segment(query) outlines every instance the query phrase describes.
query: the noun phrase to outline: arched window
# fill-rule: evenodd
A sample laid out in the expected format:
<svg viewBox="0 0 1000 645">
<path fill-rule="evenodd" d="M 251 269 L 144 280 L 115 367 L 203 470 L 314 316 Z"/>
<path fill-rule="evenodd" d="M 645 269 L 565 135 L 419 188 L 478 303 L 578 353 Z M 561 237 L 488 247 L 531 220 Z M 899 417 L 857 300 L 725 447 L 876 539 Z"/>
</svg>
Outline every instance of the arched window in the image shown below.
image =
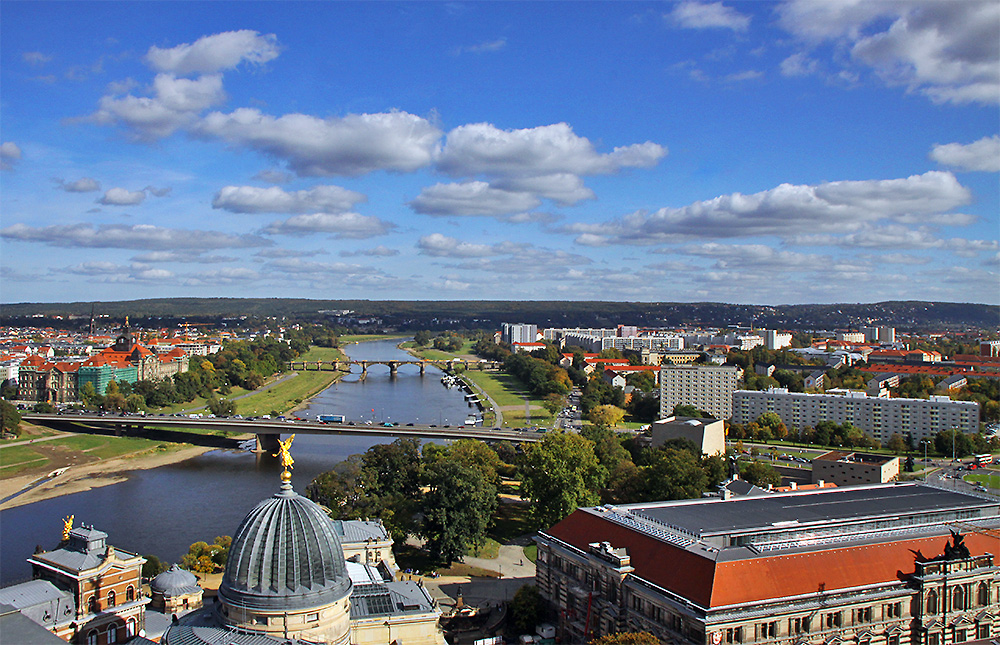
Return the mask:
<svg viewBox="0 0 1000 645">
<path fill-rule="evenodd" d="M 989 604 L 989 586 L 987 582 L 981 582 L 978 587 L 977 598 L 978 605 L 984 606 Z"/>
<path fill-rule="evenodd" d="M 135 588 L 131 585 L 129 585 L 126 590 L 126 601 L 131 602 L 135 600 Z"/>
<path fill-rule="evenodd" d="M 91 613 L 97 613 L 99 610 L 99 603 L 96 594 L 89 598 L 88 603 L 88 611 Z"/>
<path fill-rule="evenodd" d="M 136 622 L 134 618 L 129 618 L 126 623 L 126 636 L 129 638 L 135 636 L 136 630 L 135 631 Z"/>
<path fill-rule="evenodd" d="M 953 610 L 962 610 L 966 609 L 965 600 L 965 593 L 964 588 L 960 586 L 956 586 L 953 591 L 952 606 Z"/>
<path fill-rule="evenodd" d="M 107 632 L 107 637 L 106 641 L 109 645 L 113 644 L 117 642 L 117 626 L 113 624 L 108 627 Z"/>
<path fill-rule="evenodd" d="M 98 632 L 95 630 L 91 630 L 87 636 L 87 645 L 98 645 Z"/>
<path fill-rule="evenodd" d="M 933 589 L 927 593 L 926 600 L 926 610 L 928 614 L 933 614 L 937 613 L 938 609 L 937 594 Z"/>
<path fill-rule="evenodd" d="M 116 596 L 114 591 L 110 590 L 107 595 L 107 603 L 109 608 L 115 606 L 115 602 Z"/>
</svg>

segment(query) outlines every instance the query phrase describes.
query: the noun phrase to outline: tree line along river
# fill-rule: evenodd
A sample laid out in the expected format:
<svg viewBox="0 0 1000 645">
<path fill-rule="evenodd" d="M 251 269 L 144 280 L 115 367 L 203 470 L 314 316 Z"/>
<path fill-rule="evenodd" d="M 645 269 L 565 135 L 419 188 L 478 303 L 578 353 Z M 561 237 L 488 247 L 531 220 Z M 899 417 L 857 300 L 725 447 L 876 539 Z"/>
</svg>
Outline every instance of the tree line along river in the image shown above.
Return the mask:
<svg viewBox="0 0 1000 645">
<path fill-rule="evenodd" d="M 125 550 L 155 555 L 165 562 L 178 561 L 192 543 L 201 540 L 211 542 L 217 535 L 232 535 L 252 507 L 278 490 L 280 466 L 273 456 L 234 451 L 215 450 L 186 461 L 149 470 L 133 471 L 125 482 L 8 509 L 0 513 L 0 584 L 4 585 L 31 577 L 27 560 L 37 545 L 47 550 L 54 548 L 61 537 L 62 518 L 74 514 L 75 525 L 88 524 L 109 534 L 109 543 Z M 364 382 L 354 373 L 317 395 L 299 417 L 314 418 L 320 414 L 342 414 L 358 423 L 396 422 L 461 426 L 471 411 L 460 388 L 446 389 L 440 381 L 441 371 L 430 367 L 422 378 L 417 365 L 400 365 L 396 378 L 391 378 L 387 366 L 370 366 Z M 291 447 L 295 462 L 292 484 L 300 494 L 314 477 L 350 455 L 360 453 L 372 445 L 392 441 L 374 437 L 330 436 L 299 434 Z M 397 348 L 399 338 L 349 345 L 346 351 L 352 360 L 408 360 L 412 357 Z"/>
</svg>

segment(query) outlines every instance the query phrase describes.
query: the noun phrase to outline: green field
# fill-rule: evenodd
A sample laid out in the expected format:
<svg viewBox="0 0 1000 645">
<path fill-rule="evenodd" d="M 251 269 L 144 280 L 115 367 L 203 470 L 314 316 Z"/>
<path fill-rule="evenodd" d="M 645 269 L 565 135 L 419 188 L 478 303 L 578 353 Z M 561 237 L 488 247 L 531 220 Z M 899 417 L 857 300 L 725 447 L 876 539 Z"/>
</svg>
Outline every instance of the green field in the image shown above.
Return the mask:
<svg viewBox="0 0 1000 645">
<path fill-rule="evenodd" d="M 971 483 L 979 483 L 991 489 L 1000 489 L 1000 473 L 994 470 L 988 470 L 972 474 L 968 474 L 963 477 L 964 480 Z"/>
<path fill-rule="evenodd" d="M 35 451 L 30 446 L 22 445 L 17 446 L 10 446 L 0 449 L 0 477 L 10 477 L 27 468 L 34 468 L 43 466 L 50 460 Z"/>
<path fill-rule="evenodd" d="M 261 390 L 245 398 L 235 401 L 237 413 L 246 416 L 269 414 L 273 411 L 281 413 L 287 412 L 309 398 L 317 394 L 328 387 L 339 377 L 340 373 L 331 371 L 303 371 L 267 390 Z"/>
</svg>

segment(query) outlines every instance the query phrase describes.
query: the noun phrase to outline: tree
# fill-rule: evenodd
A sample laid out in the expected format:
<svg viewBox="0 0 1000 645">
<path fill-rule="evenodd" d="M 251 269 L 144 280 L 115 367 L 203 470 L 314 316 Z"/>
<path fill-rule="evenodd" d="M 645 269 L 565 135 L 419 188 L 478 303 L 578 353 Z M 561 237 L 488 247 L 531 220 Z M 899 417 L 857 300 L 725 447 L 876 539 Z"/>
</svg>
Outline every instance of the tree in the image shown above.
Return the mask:
<svg viewBox="0 0 1000 645">
<path fill-rule="evenodd" d="M 607 428 L 616 426 L 624 418 L 625 410 L 614 405 L 599 405 L 590 410 L 587 416 L 588 420 L 601 428 Z"/>
<path fill-rule="evenodd" d="M 143 556 L 147 561 L 142 565 L 141 574 L 143 578 L 151 579 L 168 569 L 167 565 L 160 560 L 156 555 L 150 554 Z"/>
<path fill-rule="evenodd" d="M 888 448 L 895 454 L 899 454 L 906 450 L 906 443 L 902 435 L 898 433 L 893 433 L 890 438 L 888 444 Z"/>
<path fill-rule="evenodd" d="M 2 428 L 4 434 L 11 434 L 15 436 L 20 436 L 20 431 L 21 415 L 14 405 L 3 399 L 0 403 L 0 407 L 2 407 Z"/>
<path fill-rule="evenodd" d="M 537 527 L 548 527 L 563 519 L 578 507 L 596 504 L 599 499 L 598 491 L 602 487 L 608 473 L 599 463 L 595 454 L 593 442 L 579 435 L 558 432 L 546 434 L 542 441 L 529 446 L 521 467 L 522 495 L 531 501 L 531 517 Z"/>
<path fill-rule="evenodd" d="M 214 544 L 210 545 L 203 541 L 199 541 L 191 545 L 188 553 L 183 556 L 180 565 L 181 567 L 197 573 L 212 573 L 218 571 L 224 566 L 224 561 L 221 566 L 215 559 L 216 553 L 223 548 L 218 544 Z"/>
<path fill-rule="evenodd" d="M 768 440 L 773 439 L 781 439 L 787 434 L 787 428 L 778 414 L 773 412 L 768 412 L 759 416 L 755 422 L 762 430 L 767 429 Z"/>
<path fill-rule="evenodd" d="M 649 632 L 619 632 L 621 633 L 609 634 L 590 641 L 588 645 L 660 645 L 661 642 Z"/>
<path fill-rule="evenodd" d="M 213 396 L 207 403 L 207 407 L 210 413 L 218 417 L 231 416 L 236 413 L 236 402 L 231 399 L 225 398 L 221 398 Z"/>
<path fill-rule="evenodd" d="M 626 377 L 626 383 L 643 392 L 652 392 L 656 384 L 656 378 L 648 371 L 641 371 L 631 374 Z"/>
<path fill-rule="evenodd" d="M 698 498 L 708 487 L 708 478 L 700 465 L 697 457 L 689 451 L 669 448 L 655 451 L 652 463 L 643 470 L 644 486 L 637 501 L 650 501 Z"/>
<path fill-rule="evenodd" d="M 12 400 L 17 398 L 17 388 L 16 381 L 9 379 L 4 379 L 0 385 L 0 398 L 7 400 Z"/>
<path fill-rule="evenodd" d="M 512 620 L 516 628 L 522 632 L 531 631 L 539 622 L 544 614 L 544 602 L 535 585 L 524 585 L 515 593 L 510 606 Z"/>
<path fill-rule="evenodd" d="M 125 398 L 125 410 L 132 413 L 140 412 L 145 409 L 146 405 L 145 398 L 140 394 L 132 393 Z"/>
<path fill-rule="evenodd" d="M 498 503 L 497 489 L 484 472 L 468 464 L 449 460 L 439 462 L 429 467 L 426 472 L 430 485 L 423 497 L 424 517 L 420 532 L 427 540 L 427 546 L 433 556 L 449 564 L 462 557 L 468 548 L 477 546 L 485 540 L 486 532 Z"/>
<path fill-rule="evenodd" d="M 427 345 L 431 340 L 430 331 L 417 331 L 414 335 L 414 341 L 417 345 L 422 347 Z"/>
<path fill-rule="evenodd" d="M 709 418 L 711 415 L 688 404 L 678 404 L 674 406 L 670 416 L 678 417 Z"/>
<path fill-rule="evenodd" d="M 771 465 L 761 461 L 756 460 L 752 460 L 741 468 L 740 477 L 749 483 L 758 487 L 765 488 L 769 485 L 776 486 L 780 484 L 781 476 Z"/>
<path fill-rule="evenodd" d="M 543 406 L 550 414 L 555 415 L 566 406 L 566 398 L 564 395 L 552 392 L 546 395 L 543 401 Z"/>
</svg>

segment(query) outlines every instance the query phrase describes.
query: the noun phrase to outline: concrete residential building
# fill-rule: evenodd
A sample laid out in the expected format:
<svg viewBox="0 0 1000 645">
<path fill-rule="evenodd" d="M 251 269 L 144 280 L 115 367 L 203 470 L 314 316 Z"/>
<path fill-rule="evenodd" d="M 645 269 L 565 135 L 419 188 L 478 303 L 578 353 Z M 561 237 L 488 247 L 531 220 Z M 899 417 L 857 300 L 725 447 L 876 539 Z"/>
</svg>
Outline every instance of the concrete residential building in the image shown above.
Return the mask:
<svg viewBox="0 0 1000 645">
<path fill-rule="evenodd" d="M 807 490 L 727 499 L 703 499 L 583 508 L 537 536 L 536 587 L 558 615 L 561 643 L 581 643 L 614 632 L 649 631 L 661 642 L 677 645 L 836 645 L 949 645 L 977 640 L 984 643 L 1000 634 L 999 502 L 960 492 L 909 483 Z"/>
<path fill-rule="evenodd" d="M 943 430 L 956 429 L 967 434 L 977 433 L 979 425 L 979 404 L 975 402 L 953 400 L 946 396 L 932 396 L 928 399 L 870 397 L 864 392 L 846 391 L 842 394 L 813 394 L 789 392 L 787 388 L 771 388 L 765 391 L 736 390 L 733 394 L 733 422 L 747 424 L 766 412 L 776 412 L 788 428 L 798 430 L 815 425 L 824 420 L 839 424 L 849 422 L 885 444 L 894 433 L 909 437 L 914 441 L 931 437 Z"/>
<path fill-rule="evenodd" d="M 886 326 L 863 326 L 859 329 L 864 335 L 864 342 L 873 343 L 889 344 L 895 342 L 895 331 L 894 327 Z"/>
<path fill-rule="evenodd" d="M 776 330 L 759 330 L 763 335 L 766 349 L 775 350 L 790 346 L 792 339 L 792 333 L 780 332 Z"/>
<path fill-rule="evenodd" d="M 824 482 L 831 482 L 839 486 L 849 486 L 865 484 L 879 484 L 893 481 L 898 477 L 900 470 L 900 458 L 883 455 L 846 451 L 831 451 L 813 458 L 812 463 L 812 479 L 813 483 Z"/>
<path fill-rule="evenodd" d="M 538 341 L 537 326 L 532 324 L 524 324 L 502 323 L 502 333 L 501 337 L 502 341 L 509 344 L 518 343 L 533 343 Z"/>
<path fill-rule="evenodd" d="M 690 440 L 698 446 L 703 456 L 721 455 L 725 454 L 725 433 L 724 424 L 721 420 L 709 418 L 671 417 L 654 421 L 650 427 L 653 448 L 660 446 L 667 441 L 680 438 Z"/>
<path fill-rule="evenodd" d="M 660 376 L 660 418 L 670 417 L 674 408 L 678 404 L 691 405 L 719 419 L 729 419 L 732 415 L 733 393 L 737 388 L 743 376 L 743 371 L 737 366 L 695 365 L 662 365 Z"/>
</svg>

